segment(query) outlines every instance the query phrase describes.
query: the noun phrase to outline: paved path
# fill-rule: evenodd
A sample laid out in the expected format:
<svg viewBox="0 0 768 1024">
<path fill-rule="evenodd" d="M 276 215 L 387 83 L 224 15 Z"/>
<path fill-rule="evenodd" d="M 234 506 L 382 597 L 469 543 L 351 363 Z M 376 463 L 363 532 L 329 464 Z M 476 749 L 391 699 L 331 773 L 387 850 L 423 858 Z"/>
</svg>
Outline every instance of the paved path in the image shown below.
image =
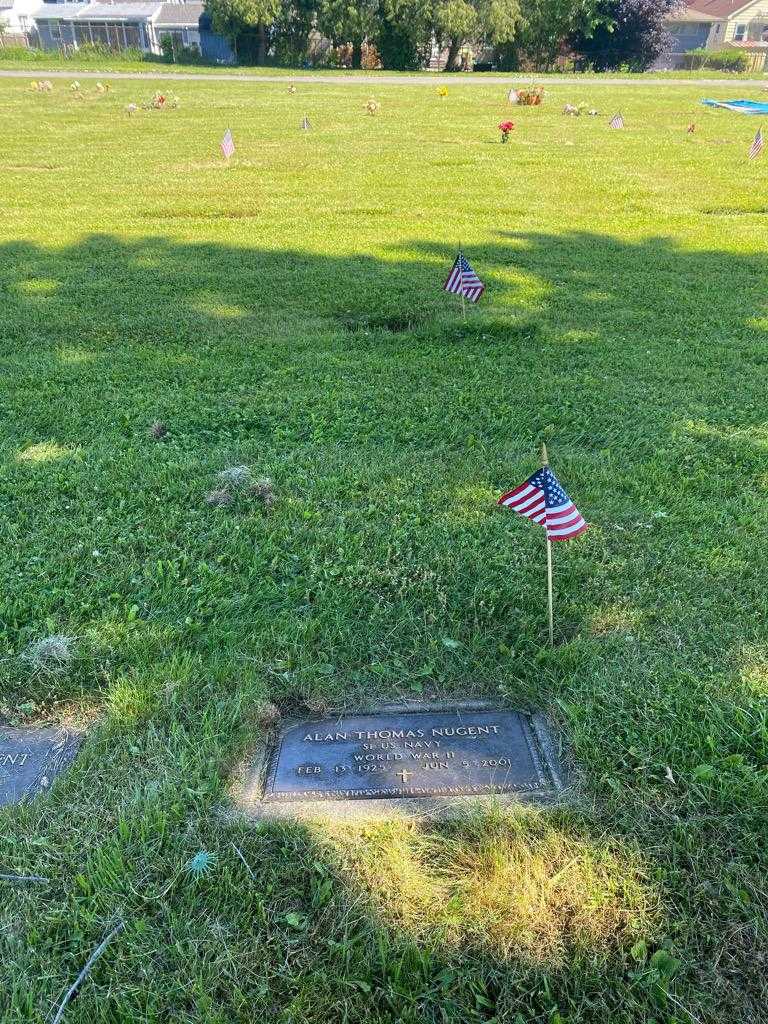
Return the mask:
<svg viewBox="0 0 768 1024">
<path fill-rule="evenodd" d="M 150 79 L 172 81 L 228 81 L 258 84 L 269 83 L 289 84 L 300 83 L 359 86 L 385 86 L 389 85 L 428 86 L 439 84 L 499 87 L 531 83 L 533 76 L 489 76 L 481 73 L 469 74 L 379 75 L 375 74 L 345 75 L 301 73 L 277 75 L 273 74 L 246 74 L 231 72 L 194 73 L 186 72 L 173 73 L 152 71 L 132 72 L 69 70 L 36 68 L 32 70 L 0 70 L 0 78 L 126 79 L 131 80 Z M 573 88 L 589 86 L 649 86 L 698 88 L 706 93 L 726 87 L 743 89 L 768 87 L 768 79 L 667 79 L 647 77 L 619 78 L 560 75 L 535 79 L 538 84 Z"/>
</svg>

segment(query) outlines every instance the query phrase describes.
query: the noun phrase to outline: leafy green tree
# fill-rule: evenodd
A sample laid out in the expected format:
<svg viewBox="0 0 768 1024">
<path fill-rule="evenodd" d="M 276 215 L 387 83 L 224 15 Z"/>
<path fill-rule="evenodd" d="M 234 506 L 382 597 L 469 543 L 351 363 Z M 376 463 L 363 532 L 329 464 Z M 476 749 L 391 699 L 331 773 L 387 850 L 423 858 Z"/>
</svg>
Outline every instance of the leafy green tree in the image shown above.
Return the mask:
<svg viewBox="0 0 768 1024">
<path fill-rule="evenodd" d="M 475 6 L 467 0 L 441 0 L 435 5 L 434 16 L 434 29 L 437 42 L 440 49 L 447 44 L 449 52 L 446 61 L 446 70 L 453 70 L 456 66 L 459 52 L 465 40 L 476 36 L 478 25 L 478 13 Z"/>
<path fill-rule="evenodd" d="M 601 6 L 605 18 L 590 34 L 578 33 L 572 40 L 572 45 L 579 53 L 588 58 L 595 69 L 605 71 L 627 66 L 634 71 L 645 71 L 671 42 L 665 21 L 671 14 L 685 7 L 681 0 L 602 0 Z"/>
<path fill-rule="evenodd" d="M 253 58 L 257 64 L 265 64 L 270 41 L 270 30 L 281 13 L 281 0 L 206 0 L 206 10 L 210 14 L 213 30 L 223 35 L 232 42 L 239 59 L 245 62 Z"/>
<path fill-rule="evenodd" d="M 349 42 L 352 46 L 352 68 L 360 68 L 362 60 L 362 46 L 366 39 L 374 37 L 378 31 L 380 19 L 380 0 L 319 0 L 317 11 L 317 27 L 319 32 L 331 39 L 335 46 Z"/>
<path fill-rule="evenodd" d="M 599 24 L 603 23 L 605 16 L 601 8 L 601 0 L 521 0 L 520 20 L 517 33 L 511 42 L 504 43 L 498 48 L 502 67 L 513 70 L 523 66 L 545 71 L 550 68 L 561 51 L 564 41 L 578 34 L 591 35 Z"/>
<path fill-rule="evenodd" d="M 516 36 L 521 16 L 519 0 L 437 0 L 433 10 L 433 30 L 439 46 L 448 46 L 447 69 L 455 69 L 460 49 L 468 43 L 473 42 L 498 46 L 510 43 Z"/>
<path fill-rule="evenodd" d="M 280 13 L 271 28 L 271 36 L 274 46 L 277 63 L 284 66 L 300 66 L 306 59 L 309 46 L 309 37 L 316 20 L 317 10 L 317 0 L 282 0 Z"/>
<path fill-rule="evenodd" d="M 385 68 L 397 70 L 412 70 L 423 67 L 429 57 L 433 27 L 433 0 L 380 0 L 378 27 L 374 39 Z"/>
</svg>

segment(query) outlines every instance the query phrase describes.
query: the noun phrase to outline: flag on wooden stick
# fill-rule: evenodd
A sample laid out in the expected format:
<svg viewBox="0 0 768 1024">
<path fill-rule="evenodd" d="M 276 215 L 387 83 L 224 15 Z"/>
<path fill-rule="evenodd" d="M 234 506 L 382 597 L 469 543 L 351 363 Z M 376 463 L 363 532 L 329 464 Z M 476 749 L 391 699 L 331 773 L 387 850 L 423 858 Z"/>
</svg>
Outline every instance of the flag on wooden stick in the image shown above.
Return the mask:
<svg viewBox="0 0 768 1024">
<path fill-rule="evenodd" d="M 623 117 L 620 113 L 616 113 L 610 121 L 608 126 L 614 129 L 623 129 L 625 125 Z"/>
<path fill-rule="evenodd" d="M 546 446 L 542 446 L 542 468 L 513 490 L 505 493 L 498 500 L 498 504 L 511 509 L 545 528 L 547 545 L 548 612 L 550 645 L 554 644 L 553 610 L 552 541 L 563 541 L 572 539 L 587 531 L 588 525 L 548 465 Z"/>
<path fill-rule="evenodd" d="M 749 151 L 749 159 L 754 159 L 762 153 L 764 146 L 764 142 L 761 128 L 758 130 Z"/>
<path fill-rule="evenodd" d="M 231 158 L 235 151 L 235 147 L 232 135 L 231 130 L 227 129 L 220 144 L 221 151 L 225 159 Z"/>
<path fill-rule="evenodd" d="M 485 287 L 460 250 L 444 285 L 444 290 L 453 294 L 458 294 L 475 304 L 483 294 Z"/>
<path fill-rule="evenodd" d="M 587 530 L 588 526 L 572 501 L 550 468 L 546 464 L 515 489 L 506 493 L 499 499 L 498 504 L 507 507 L 520 514 L 545 527 L 548 541 L 570 540 Z"/>
</svg>

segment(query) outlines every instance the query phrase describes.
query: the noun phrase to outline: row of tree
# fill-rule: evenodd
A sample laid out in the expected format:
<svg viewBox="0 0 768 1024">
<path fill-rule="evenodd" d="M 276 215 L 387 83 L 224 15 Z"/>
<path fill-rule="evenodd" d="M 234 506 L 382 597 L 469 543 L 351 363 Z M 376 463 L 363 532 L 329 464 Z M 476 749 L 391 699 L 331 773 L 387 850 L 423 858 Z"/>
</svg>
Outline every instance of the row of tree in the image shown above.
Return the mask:
<svg viewBox="0 0 768 1024">
<path fill-rule="evenodd" d="M 407 70 L 425 66 L 435 45 L 446 55 L 444 64 L 449 71 L 459 68 L 465 47 L 493 53 L 495 64 L 502 70 L 532 69 L 547 70 L 564 52 L 575 53 L 599 70 L 623 67 L 643 71 L 662 51 L 666 41 L 664 19 L 682 0 L 205 0 L 215 30 L 231 39 L 242 63 L 265 63 L 269 60 L 296 66 L 308 63 L 311 35 L 316 32 L 349 52 L 351 67 L 360 68 L 366 43 L 374 48 L 384 68 Z"/>
</svg>

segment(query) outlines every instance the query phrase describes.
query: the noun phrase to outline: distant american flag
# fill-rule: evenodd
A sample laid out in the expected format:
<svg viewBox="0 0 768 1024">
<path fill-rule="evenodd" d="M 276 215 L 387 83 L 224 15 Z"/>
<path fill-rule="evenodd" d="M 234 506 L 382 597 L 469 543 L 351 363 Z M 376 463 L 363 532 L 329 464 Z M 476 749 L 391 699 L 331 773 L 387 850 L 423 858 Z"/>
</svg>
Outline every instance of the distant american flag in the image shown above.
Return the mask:
<svg viewBox="0 0 768 1024">
<path fill-rule="evenodd" d="M 228 159 L 235 153 L 235 147 L 232 135 L 231 130 L 227 129 L 220 144 L 220 148 L 224 157 Z"/>
<path fill-rule="evenodd" d="M 497 504 L 507 507 L 545 527 L 548 541 L 562 541 L 571 539 L 588 530 L 587 524 L 549 467 L 545 465 L 517 488 L 502 495 Z"/>
<path fill-rule="evenodd" d="M 616 129 L 620 129 L 624 128 L 624 121 L 623 117 L 620 113 L 616 113 L 609 123 L 609 127 Z"/>
<path fill-rule="evenodd" d="M 480 280 L 464 256 L 460 251 L 453 265 L 450 273 L 444 285 L 444 290 L 454 294 L 461 294 L 472 303 L 477 302 L 485 290 L 485 286 Z"/>
<path fill-rule="evenodd" d="M 760 155 L 764 147 L 764 142 L 761 128 L 758 130 L 749 151 L 749 159 L 753 159 Z"/>
</svg>

